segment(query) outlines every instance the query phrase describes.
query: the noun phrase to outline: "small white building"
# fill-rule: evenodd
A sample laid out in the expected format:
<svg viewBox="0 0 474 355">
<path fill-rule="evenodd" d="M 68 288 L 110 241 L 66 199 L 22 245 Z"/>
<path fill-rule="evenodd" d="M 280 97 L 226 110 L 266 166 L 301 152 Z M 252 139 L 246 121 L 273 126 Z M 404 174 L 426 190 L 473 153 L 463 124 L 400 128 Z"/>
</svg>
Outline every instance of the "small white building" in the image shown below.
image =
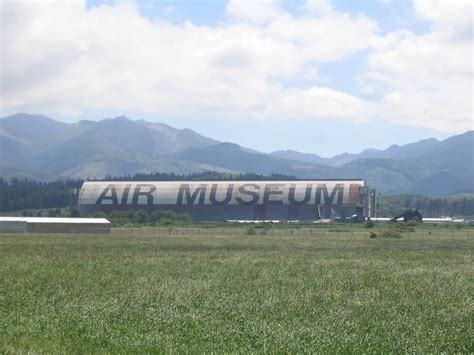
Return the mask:
<svg viewBox="0 0 474 355">
<path fill-rule="evenodd" d="M 464 219 L 460 219 L 451 217 L 443 217 L 441 218 L 422 218 L 422 222 L 424 223 L 431 224 L 435 224 L 454 223 L 466 223 Z M 390 218 L 381 217 L 377 217 L 375 218 L 371 218 L 371 221 L 376 222 L 389 222 L 393 220 Z M 397 221 L 402 221 L 403 219 L 401 218 Z"/>
<path fill-rule="evenodd" d="M 106 218 L 65 218 L 33 217 L 0 217 L 0 232 L 7 233 L 111 233 L 111 224 Z"/>
</svg>

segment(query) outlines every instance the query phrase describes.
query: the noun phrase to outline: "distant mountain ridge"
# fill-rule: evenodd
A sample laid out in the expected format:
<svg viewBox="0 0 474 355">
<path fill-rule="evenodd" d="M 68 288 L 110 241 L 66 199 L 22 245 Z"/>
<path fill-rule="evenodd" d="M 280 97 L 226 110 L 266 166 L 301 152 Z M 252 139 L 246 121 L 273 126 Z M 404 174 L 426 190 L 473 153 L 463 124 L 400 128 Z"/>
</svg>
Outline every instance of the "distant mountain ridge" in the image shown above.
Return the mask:
<svg viewBox="0 0 474 355">
<path fill-rule="evenodd" d="M 203 136 L 189 129 L 178 129 L 159 123 L 152 123 L 145 121 L 132 121 L 125 117 L 110 118 L 99 121 L 81 121 L 74 124 L 62 123 L 40 115 L 18 114 L 0 119 L 0 175 L 7 175 L 3 172 L 8 171 L 8 176 L 21 176 L 33 178 L 37 176 L 82 177 L 101 177 L 107 175 L 121 175 L 127 173 L 159 171 L 171 171 L 192 172 L 200 169 L 197 164 L 169 162 L 159 157 L 176 151 L 216 144 L 215 140 Z"/>
<path fill-rule="evenodd" d="M 357 154 L 343 153 L 330 158 L 321 157 L 315 154 L 298 152 L 293 150 L 285 150 L 272 152 L 271 155 L 281 157 L 321 164 L 333 166 L 341 166 L 356 160 L 361 159 L 377 158 L 398 159 L 412 158 L 424 155 L 439 145 L 441 142 L 433 138 L 432 138 L 401 146 L 393 145 L 384 150 L 374 149 L 366 149 Z"/>
<path fill-rule="evenodd" d="M 101 178 L 107 175 L 120 176 L 127 174 L 158 172 L 171 172 L 183 174 L 202 171 L 241 172 L 252 172 L 264 174 L 280 173 L 301 178 L 364 178 L 380 192 L 387 194 L 412 193 L 421 193 L 429 195 L 443 195 L 474 192 L 474 130 L 442 140 L 428 139 L 401 146 L 394 145 L 384 150 L 367 149 L 357 154 L 344 153 L 327 159 L 314 154 L 287 150 L 265 154 L 231 143 L 218 141 L 199 134 L 189 129 L 178 129 L 162 123 L 154 123 L 142 120 L 134 121 L 123 116 L 95 121 L 81 121 L 77 123 L 63 123 L 42 115 L 18 114 L 0 119 L 0 176 L 4 178 L 19 177 L 50 179 L 61 177 Z"/>
</svg>

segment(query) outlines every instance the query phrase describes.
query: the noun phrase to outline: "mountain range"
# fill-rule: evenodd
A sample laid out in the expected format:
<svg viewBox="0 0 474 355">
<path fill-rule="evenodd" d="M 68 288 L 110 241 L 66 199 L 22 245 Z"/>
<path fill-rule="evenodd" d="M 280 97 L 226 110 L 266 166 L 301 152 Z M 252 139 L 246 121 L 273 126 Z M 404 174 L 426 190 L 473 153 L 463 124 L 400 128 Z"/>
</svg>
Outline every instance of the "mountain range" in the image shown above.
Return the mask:
<svg viewBox="0 0 474 355">
<path fill-rule="evenodd" d="M 388 194 L 415 193 L 429 195 L 445 195 L 474 192 L 474 130 L 442 140 L 429 139 L 401 146 L 394 145 L 384 150 L 368 149 L 356 154 L 345 153 L 330 158 L 289 150 L 276 151 L 269 154 L 258 152 L 232 143 L 222 142 L 199 134 L 189 129 L 177 129 L 162 123 L 154 123 L 142 120 L 134 121 L 122 116 L 95 121 L 82 120 L 77 123 L 60 122 L 43 115 L 33 115 L 21 113 L 0 119 L 0 176 L 6 179 L 14 177 L 48 180 L 58 178 L 102 178 L 107 175 L 120 176 L 127 174 L 159 172 L 171 172 L 183 174 L 202 171 L 239 172 L 252 172 L 266 174 L 278 173 L 303 178 L 364 178 L 381 193 Z"/>
</svg>

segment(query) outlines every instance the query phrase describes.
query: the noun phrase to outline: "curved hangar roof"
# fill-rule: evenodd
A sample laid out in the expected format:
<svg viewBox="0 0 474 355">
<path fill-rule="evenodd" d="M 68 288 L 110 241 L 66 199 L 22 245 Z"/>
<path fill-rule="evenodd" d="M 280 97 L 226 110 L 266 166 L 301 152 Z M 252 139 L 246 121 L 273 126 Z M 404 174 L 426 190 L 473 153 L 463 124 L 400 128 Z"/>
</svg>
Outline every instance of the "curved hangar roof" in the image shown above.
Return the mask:
<svg viewBox="0 0 474 355">
<path fill-rule="evenodd" d="M 149 206 L 185 206 L 208 205 L 220 206 L 229 205 L 251 206 L 258 205 L 359 205 L 359 189 L 365 185 L 363 180 L 310 180 L 306 181 L 180 181 L 170 182 L 166 181 L 152 182 L 85 182 L 80 190 L 79 203 L 81 207 L 90 206 L 101 207 L 133 207 L 137 208 Z"/>
</svg>

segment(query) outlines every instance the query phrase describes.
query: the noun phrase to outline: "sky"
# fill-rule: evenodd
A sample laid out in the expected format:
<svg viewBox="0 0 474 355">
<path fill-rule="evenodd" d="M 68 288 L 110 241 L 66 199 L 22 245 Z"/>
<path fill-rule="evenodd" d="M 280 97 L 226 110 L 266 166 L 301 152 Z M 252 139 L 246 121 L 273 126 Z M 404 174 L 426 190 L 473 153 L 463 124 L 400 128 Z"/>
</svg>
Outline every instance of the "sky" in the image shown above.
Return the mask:
<svg viewBox="0 0 474 355">
<path fill-rule="evenodd" d="M 369 0 L 245 1 L 105 1 L 1 1 L 0 113 L 2 117 L 19 112 L 40 113 L 65 122 L 76 122 L 82 119 L 95 120 L 123 115 L 129 118 L 163 122 L 179 128 L 187 127 L 218 140 L 234 142 L 264 152 L 291 149 L 328 156 L 344 152 L 357 152 L 365 148 L 385 148 L 393 144 L 404 144 L 431 137 L 440 139 L 474 129 L 473 104 L 473 5 L 467 0 Z"/>
</svg>

